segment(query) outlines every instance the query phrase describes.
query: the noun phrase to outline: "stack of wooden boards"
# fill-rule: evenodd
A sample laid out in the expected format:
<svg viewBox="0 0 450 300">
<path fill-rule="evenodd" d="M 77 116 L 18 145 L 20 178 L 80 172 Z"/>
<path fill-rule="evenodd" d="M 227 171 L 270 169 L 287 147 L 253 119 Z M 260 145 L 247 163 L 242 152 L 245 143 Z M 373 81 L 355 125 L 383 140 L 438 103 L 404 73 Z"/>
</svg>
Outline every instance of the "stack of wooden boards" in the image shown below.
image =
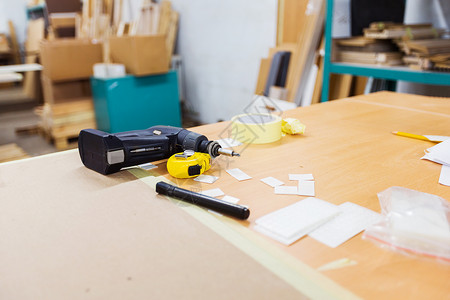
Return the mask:
<svg viewBox="0 0 450 300">
<path fill-rule="evenodd" d="M 87 128 L 96 128 L 95 116 L 89 79 L 93 74 L 93 65 L 99 63 L 118 63 L 124 65 L 128 74 L 143 76 L 166 73 L 169 68 L 169 64 L 174 48 L 178 24 L 178 13 L 172 10 L 171 2 L 166 0 L 159 4 L 153 3 L 149 0 L 143 0 L 138 13 L 132 13 L 130 0 L 84 0 L 80 12 L 66 13 L 53 13 L 49 15 L 50 25 L 49 35 L 46 40 L 42 41 L 40 46 L 43 69 L 41 79 L 44 98 L 44 105 L 35 110 L 41 118 L 41 130 L 48 140 L 53 140 L 57 149 L 64 149 L 68 147 L 71 139 L 78 137 L 80 130 Z M 71 26 L 75 27 L 75 39 L 58 38 L 56 29 Z"/>
<path fill-rule="evenodd" d="M 323 39 L 325 1 L 321 0 L 314 1 L 304 0 L 279 0 L 277 32 L 277 44 L 275 48 L 270 48 L 268 57 L 261 60 L 255 95 L 266 95 L 272 98 L 289 101 L 303 106 L 320 102 L 323 74 L 324 37 Z M 349 75 L 331 74 L 329 99 L 339 99 L 354 95 L 363 94 L 367 79 L 363 77 L 356 77 Z M 277 67 L 272 65 L 277 53 L 291 52 L 286 79 L 283 86 L 276 86 L 280 81 L 271 80 L 275 77 L 269 75 Z"/>
<path fill-rule="evenodd" d="M 425 40 L 412 40 L 403 43 L 403 47 L 402 49 L 405 53 L 403 60 L 410 68 L 420 70 L 450 71 L 450 39 L 427 39 Z"/>
<path fill-rule="evenodd" d="M 333 59 L 340 62 L 385 65 L 389 66 L 406 64 L 411 68 L 421 70 L 438 70 L 445 71 L 450 69 L 450 40 L 442 38 L 444 30 L 435 28 L 430 24 L 414 24 L 408 25 L 386 22 L 373 22 L 369 28 L 364 29 L 364 37 L 355 37 L 348 39 L 338 39 L 334 40 L 336 45 Z"/>
<path fill-rule="evenodd" d="M 115 37 L 145 35 L 165 35 L 166 48 L 169 61 L 173 53 L 178 27 L 179 14 L 172 9 L 171 2 L 167 0 L 163 0 L 160 4 L 154 3 L 150 0 L 142 0 L 142 3 L 137 13 L 132 10 L 131 0 L 83 0 L 82 10 L 81 13 L 76 12 L 72 13 L 53 13 L 49 15 L 50 23 L 50 37 L 56 37 L 57 29 L 67 27 L 75 27 L 75 38 L 87 38 L 105 41 L 110 37 Z M 109 62 L 108 50 L 105 46 L 105 62 Z"/>
<path fill-rule="evenodd" d="M 276 47 L 270 49 L 268 57 L 261 60 L 259 74 L 257 83 L 255 93 L 259 95 L 265 94 L 265 91 L 274 91 L 275 95 L 268 92 L 268 96 L 297 103 L 301 102 L 302 94 L 305 89 L 307 80 L 314 62 L 323 32 L 324 24 L 325 1 L 321 0 L 314 1 L 300 0 L 279 0 L 277 35 L 277 43 Z M 290 56 L 286 79 L 283 80 L 284 86 L 270 86 L 273 82 L 273 76 L 269 76 L 272 67 L 272 62 L 277 53 L 291 52 Z"/>
<path fill-rule="evenodd" d="M 336 40 L 335 60 L 340 62 L 368 64 L 394 66 L 393 65 L 402 65 L 402 54 L 395 45 L 389 40 L 382 40 L 363 37 L 355 37 L 355 38 Z"/>
<path fill-rule="evenodd" d="M 40 107 L 36 108 L 35 112 L 41 117 L 40 127 L 41 131 L 49 142 L 53 140 L 55 147 L 59 150 L 68 149 L 70 139 L 78 137 L 80 130 L 87 128 L 96 128 L 96 124 L 94 110 L 89 81 L 89 79 L 75 79 L 68 81 L 54 81 L 42 74 L 42 80 L 44 95 L 44 105 Z"/>
</svg>

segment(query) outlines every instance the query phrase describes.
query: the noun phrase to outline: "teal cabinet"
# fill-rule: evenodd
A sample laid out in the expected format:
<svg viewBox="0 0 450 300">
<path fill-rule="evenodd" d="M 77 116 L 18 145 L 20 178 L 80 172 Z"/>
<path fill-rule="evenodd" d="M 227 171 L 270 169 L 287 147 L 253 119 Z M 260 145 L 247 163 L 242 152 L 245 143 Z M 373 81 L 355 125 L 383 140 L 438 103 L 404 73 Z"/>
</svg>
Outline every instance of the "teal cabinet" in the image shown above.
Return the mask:
<svg viewBox="0 0 450 300">
<path fill-rule="evenodd" d="M 175 71 L 171 71 L 165 74 L 137 77 L 129 75 L 124 77 L 111 79 L 91 78 L 91 84 L 97 125 L 97 129 L 112 133 L 143 129 L 156 125 L 167 125 L 181 127 L 181 115 L 178 89 L 177 76 Z"/>
</svg>

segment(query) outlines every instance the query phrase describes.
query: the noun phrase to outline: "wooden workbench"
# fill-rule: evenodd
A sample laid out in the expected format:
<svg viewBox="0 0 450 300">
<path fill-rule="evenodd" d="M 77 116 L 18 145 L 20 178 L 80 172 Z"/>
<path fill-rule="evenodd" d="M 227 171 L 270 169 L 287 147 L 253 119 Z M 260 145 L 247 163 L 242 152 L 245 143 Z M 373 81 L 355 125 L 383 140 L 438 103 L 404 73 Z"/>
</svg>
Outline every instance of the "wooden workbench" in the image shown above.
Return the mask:
<svg viewBox="0 0 450 300">
<path fill-rule="evenodd" d="M 272 144 L 240 146 L 241 158 L 218 158 L 208 174 L 221 177 L 213 184 L 202 184 L 189 179 L 172 181 L 182 187 L 197 190 L 220 188 L 227 194 L 241 199 L 240 203 L 250 207 L 251 215 L 248 221 L 239 222 L 157 195 L 151 185 L 162 175 L 168 177 L 164 162 L 159 162 L 156 171 L 132 170 L 104 176 L 83 167 L 75 150 L 0 165 L 0 299 L 78 299 L 82 298 L 127 299 L 160 299 L 164 298 L 209 299 L 253 298 L 258 299 L 299 299 L 303 296 L 321 299 L 348 299 L 360 297 L 371 299 L 448 299 L 450 294 L 450 265 L 427 259 L 404 255 L 377 246 L 358 235 L 334 250 L 308 237 L 303 238 L 290 246 L 285 246 L 261 235 L 251 228 L 258 217 L 303 199 L 301 196 L 277 195 L 259 180 L 270 175 L 288 183 L 288 173 L 313 173 L 316 181 L 316 197 L 337 204 L 351 201 L 380 213 L 377 193 L 393 186 L 400 186 L 437 195 L 450 201 L 450 188 L 437 183 L 442 165 L 419 159 L 433 143 L 392 135 L 391 131 L 403 131 L 419 134 L 450 135 L 450 99 L 426 97 L 383 92 L 315 105 L 284 112 L 282 117 L 296 117 L 306 124 L 306 133 L 302 136 L 287 136 Z M 228 137 L 228 121 L 192 129 L 213 139 Z M 357 261 L 355 265 L 319 272 L 317 267 L 342 258 Z M 232 168 L 239 168 L 254 178 L 240 183 L 224 172 Z"/>
</svg>

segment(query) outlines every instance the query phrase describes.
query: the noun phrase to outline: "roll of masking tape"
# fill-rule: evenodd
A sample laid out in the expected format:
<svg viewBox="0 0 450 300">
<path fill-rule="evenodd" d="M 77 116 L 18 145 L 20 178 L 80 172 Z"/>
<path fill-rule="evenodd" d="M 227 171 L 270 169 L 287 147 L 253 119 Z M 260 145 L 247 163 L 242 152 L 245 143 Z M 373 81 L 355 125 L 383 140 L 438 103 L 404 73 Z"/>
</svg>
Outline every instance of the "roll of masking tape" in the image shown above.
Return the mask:
<svg viewBox="0 0 450 300">
<path fill-rule="evenodd" d="M 282 119 L 278 116 L 272 114 L 256 113 L 252 113 L 248 114 L 244 114 L 238 115 L 232 118 L 232 128 L 231 137 L 243 143 L 258 144 L 262 144 L 274 142 L 281 138 L 281 127 Z"/>
</svg>

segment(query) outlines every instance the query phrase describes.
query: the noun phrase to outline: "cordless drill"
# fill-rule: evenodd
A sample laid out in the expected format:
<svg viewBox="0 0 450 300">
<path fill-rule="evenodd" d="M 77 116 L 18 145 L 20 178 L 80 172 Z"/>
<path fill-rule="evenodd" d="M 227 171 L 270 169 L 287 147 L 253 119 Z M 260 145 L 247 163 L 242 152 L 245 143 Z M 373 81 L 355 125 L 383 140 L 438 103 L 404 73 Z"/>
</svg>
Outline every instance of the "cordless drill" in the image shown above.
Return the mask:
<svg viewBox="0 0 450 300">
<path fill-rule="evenodd" d="M 79 153 L 82 161 L 86 167 L 102 174 L 110 174 L 118 171 L 122 168 L 163 159 L 168 158 L 174 154 L 180 152 L 187 150 L 192 150 L 196 152 L 208 153 L 213 159 L 221 154 L 229 156 L 241 156 L 233 150 L 223 149 L 217 141 L 210 141 L 203 135 L 181 128 L 166 126 L 154 126 L 144 130 L 138 130 L 112 134 L 93 129 L 86 129 L 81 131 L 79 135 L 78 142 Z"/>
</svg>

